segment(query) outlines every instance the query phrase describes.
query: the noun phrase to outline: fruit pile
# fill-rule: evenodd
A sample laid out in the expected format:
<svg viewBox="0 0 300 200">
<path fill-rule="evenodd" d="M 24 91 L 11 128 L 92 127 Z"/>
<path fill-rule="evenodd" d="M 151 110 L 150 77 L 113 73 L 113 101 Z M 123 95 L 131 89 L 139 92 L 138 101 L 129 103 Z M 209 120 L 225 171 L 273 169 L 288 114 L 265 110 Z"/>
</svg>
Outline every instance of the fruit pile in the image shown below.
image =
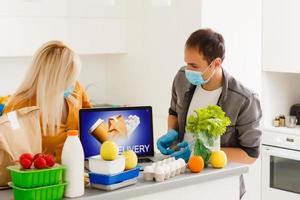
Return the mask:
<svg viewBox="0 0 300 200">
<path fill-rule="evenodd" d="M 50 199 L 62 199 L 63 194 L 66 183 L 64 183 L 63 178 L 65 167 L 55 163 L 55 159 L 52 155 L 48 154 L 39 153 L 35 155 L 28 153 L 23 153 L 18 160 L 19 164 L 7 167 L 10 172 L 12 182 L 11 187 L 12 185 L 15 200 L 19 200 Z"/>
<path fill-rule="evenodd" d="M 221 150 L 217 151 L 215 151 L 211 152 L 211 154 L 209 160 L 211 167 L 216 168 L 222 168 L 226 166 L 227 162 L 227 157 L 225 152 Z M 192 173 L 197 173 L 201 172 L 204 167 L 204 161 L 202 157 L 197 155 L 192 155 L 194 156 L 191 156 L 188 162 L 188 167 Z"/>
<path fill-rule="evenodd" d="M 29 153 L 23 153 L 19 158 L 19 162 L 23 170 L 24 169 L 31 169 L 32 165 L 34 165 L 34 168 L 37 169 L 41 169 L 50 168 L 54 166 L 55 165 L 55 161 L 54 156 L 50 154 L 46 154 L 40 153 L 33 155 Z"/>
</svg>

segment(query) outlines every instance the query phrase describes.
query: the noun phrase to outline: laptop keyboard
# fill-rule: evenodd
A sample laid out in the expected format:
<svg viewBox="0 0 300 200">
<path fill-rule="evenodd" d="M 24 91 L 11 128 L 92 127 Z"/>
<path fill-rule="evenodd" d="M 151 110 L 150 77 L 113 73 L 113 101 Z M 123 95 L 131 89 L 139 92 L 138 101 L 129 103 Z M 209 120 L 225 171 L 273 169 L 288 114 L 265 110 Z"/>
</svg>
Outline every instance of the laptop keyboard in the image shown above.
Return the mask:
<svg viewBox="0 0 300 200">
<path fill-rule="evenodd" d="M 149 158 L 138 158 L 138 163 L 150 163 L 154 161 Z"/>
</svg>

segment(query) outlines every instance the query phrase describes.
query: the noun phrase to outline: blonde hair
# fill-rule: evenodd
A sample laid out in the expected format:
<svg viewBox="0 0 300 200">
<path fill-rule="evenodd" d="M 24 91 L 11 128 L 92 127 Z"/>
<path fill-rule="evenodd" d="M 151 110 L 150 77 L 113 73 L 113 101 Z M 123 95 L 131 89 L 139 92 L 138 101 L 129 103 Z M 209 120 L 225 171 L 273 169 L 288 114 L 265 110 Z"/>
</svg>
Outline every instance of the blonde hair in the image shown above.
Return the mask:
<svg viewBox="0 0 300 200">
<path fill-rule="evenodd" d="M 41 114 L 41 126 L 43 135 L 54 135 L 58 134 L 61 123 L 62 114 L 64 103 L 64 91 L 69 87 L 73 85 L 74 86 L 79 75 L 81 67 L 79 58 L 74 52 L 61 41 L 49 41 L 40 47 L 33 58 L 33 60 L 30 68 L 22 83 L 15 93 L 10 99 L 9 103 L 13 103 L 15 105 L 21 102 L 34 98 L 36 99 L 36 105 L 40 108 Z"/>
</svg>

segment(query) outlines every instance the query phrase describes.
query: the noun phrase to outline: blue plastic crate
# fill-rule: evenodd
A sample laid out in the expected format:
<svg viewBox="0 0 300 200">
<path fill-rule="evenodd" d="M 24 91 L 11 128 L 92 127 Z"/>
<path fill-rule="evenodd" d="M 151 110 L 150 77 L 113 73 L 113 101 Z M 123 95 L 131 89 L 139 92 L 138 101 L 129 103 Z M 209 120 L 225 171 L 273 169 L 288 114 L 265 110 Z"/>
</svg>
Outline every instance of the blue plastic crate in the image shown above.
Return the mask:
<svg viewBox="0 0 300 200">
<path fill-rule="evenodd" d="M 139 169 L 137 166 L 137 168 L 119 173 L 118 174 L 110 175 L 99 174 L 91 172 L 89 174 L 90 182 L 96 184 L 109 185 L 118 183 L 131 179 L 135 178 L 139 176 Z"/>
<path fill-rule="evenodd" d="M 4 107 L 5 105 L 4 104 L 0 104 L 0 117 L 2 114 L 3 109 L 4 111 Z"/>
</svg>

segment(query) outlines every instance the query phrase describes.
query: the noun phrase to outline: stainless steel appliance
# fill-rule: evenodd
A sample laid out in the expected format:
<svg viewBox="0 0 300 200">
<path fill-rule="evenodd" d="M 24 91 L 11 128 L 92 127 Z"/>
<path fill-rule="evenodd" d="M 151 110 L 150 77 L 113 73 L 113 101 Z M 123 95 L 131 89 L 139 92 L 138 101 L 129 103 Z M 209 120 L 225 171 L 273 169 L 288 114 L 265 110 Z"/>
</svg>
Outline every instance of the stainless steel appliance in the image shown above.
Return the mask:
<svg viewBox="0 0 300 200">
<path fill-rule="evenodd" d="M 268 131 L 264 131 L 263 135 L 262 156 L 262 200 L 300 200 L 300 130 L 299 128 L 294 132 L 286 133 L 282 132 Z"/>
</svg>

